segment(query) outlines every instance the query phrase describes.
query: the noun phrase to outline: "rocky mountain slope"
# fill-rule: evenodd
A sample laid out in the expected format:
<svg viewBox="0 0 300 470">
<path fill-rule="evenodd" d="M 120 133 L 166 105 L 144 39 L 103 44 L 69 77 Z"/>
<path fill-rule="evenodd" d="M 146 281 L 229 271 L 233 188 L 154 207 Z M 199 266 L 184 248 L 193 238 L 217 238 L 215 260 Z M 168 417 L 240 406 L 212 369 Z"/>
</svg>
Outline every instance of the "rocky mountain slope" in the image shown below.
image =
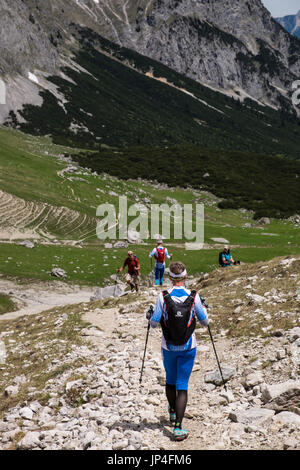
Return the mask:
<svg viewBox="0 0 300 470">
<path fill-rule="evenodd" d="M 300 39 L 300 9 L 299 12 L 295 15 L 288 15 L 284 17 L 278 18 L 276 18 L 276 21 L 282 25 L 289 33 L 295 36 Z"/>
<path fill-rule="evenodd" d="M 54 84 L 47 80 L 49 74 L 64 77 L 63 66 L 67 65 L 78 71 L 82 70 L 75 57 L 75 52 L 82 48 L 74 33 L 74 25 L 86 27 L 118 44 L 129 48 L 158 61 L 194 80 L 242 100 L 249 96 L 273 107 L 292 107 L 289 97 L 292 82 L 299 78 L 300 70 L 299 54 L 300 46 L 298 40 L 290 37 L 271 17 L 259 0 L 251 2 L 232 0 L 224 6 L 224 2 L 153 0 L 129 0 L 124 3 L 117 0 L 107 0 L 99 2 L 91 0 L 54 0 L 50 3 L 39 0 L 15 1 L 14 6 L 7 0 L 2 0 L 1 5 L 1 18 L 0 41 L 1 46 L 0 73 L 7 87 L 6 106 L 1 106 L 0 116 L 3 121 L 11 109 L 18 110 L 25 103 L 41 105 L 42 99 L 38 92 L 43 88 L 62 98 L 62 106 L 65 101 Z"/>
<path fill-rule="evenodd" d="M 126 2 L 121 13 L 116 13 L 120 10 L 120 1 L 112 1 L 102 2 L 102 8 L 108 25 L 111 20 L 115 27 L 104 31 L 106 36 L 159 61 L 195 80 L 217 88 L 234 95 L 250 96 L 277 107 L 280 95 L 286 96 L 292 82 L 299 77 L 300 64 L 299 57 L 299 43 L 287 36 L 274 20 L 259 0 L 255 0 L 250 3 L 245 0 L 232 0 L 224 5 L 224 1 L 190 0 L 186 1 L 178 0 L 146 0 L 138 2 L 130 1 Z"/>
<path fill-rule="evenodd" d="M 2 356 L 0 387 L 1 392 L 0 449 L 26 449 L 165 450 L 196 450 L 203 449 L 262 450 L 299 449 L 300 426 L 299 407 L 299 350 L 300 340 L 299 317 L 299 255 L 251 265 L 244 265 L 224 271 L 218 270 L 201 278 L 189 281 L 189 286 L 196 286 L 206 298 L 211 306 L 209 313 L 211 328 L 227 385 L 227 394 L 221 384 L 216 361 L 207 329 L 197 328 L 198 354 L 190 382 L 189 397 L 184 423 L 191 435 L 185 442 L 177 443 L 172 440 L 172 428 L 169 423 L 164 388 L 164 374 L 160 354 L 160 330 L 151 330 L 148 343 L 142 383 L 139 383 L 146 332 L 145 312 L 155 301 L 158 289 L 144 287 L 139 297 L 133 294 L 117 299 L 87 302 L 36 314 L 0 321 L 0 343 L 6 347 L 6 357 Z"/>
</svg>

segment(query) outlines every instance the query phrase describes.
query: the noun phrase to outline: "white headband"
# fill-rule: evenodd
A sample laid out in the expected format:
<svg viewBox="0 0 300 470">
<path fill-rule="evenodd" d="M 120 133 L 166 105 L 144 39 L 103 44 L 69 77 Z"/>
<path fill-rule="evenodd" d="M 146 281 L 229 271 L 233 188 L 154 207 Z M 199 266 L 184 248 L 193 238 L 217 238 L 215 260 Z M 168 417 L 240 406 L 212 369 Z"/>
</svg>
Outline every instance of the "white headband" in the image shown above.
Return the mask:
<svg viewBox="0 0 300 470">
<path fill-rule="evenodd" d="M 173 272 L 169 271 L 169 276 L 173 278 L 182 278 L 186 276 L 187 275 L 187 271 L 185 269 L 182 273 L 178 274 L 172 273 Z"/>
</svg>

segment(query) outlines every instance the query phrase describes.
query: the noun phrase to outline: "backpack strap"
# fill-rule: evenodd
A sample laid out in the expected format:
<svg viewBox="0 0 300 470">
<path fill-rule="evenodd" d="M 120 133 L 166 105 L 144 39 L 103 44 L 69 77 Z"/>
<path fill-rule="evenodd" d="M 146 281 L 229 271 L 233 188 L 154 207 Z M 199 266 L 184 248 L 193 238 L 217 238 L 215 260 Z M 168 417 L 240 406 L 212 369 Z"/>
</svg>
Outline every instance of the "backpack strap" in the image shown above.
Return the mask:
<svg viewBox="0 0 300 470">
<path fill-rule="evenodd" d="M 195 299 L 197 292 L 196 290 L 192 290 L 190 294 L 187 298 L 183 303 L 185 305 L 190 303 L 192 309 L 193 306 L 195 302 Z M 166 290 L 162 292 L 164 301 L 166 306 L 166 311 L 167 309 L 168 304 L 170 301 L 174 303 L 168 291 L 167 292 Z"/>
<path fill-rule="evenodd" d="M 166 305 L 166 310 L 167 308 L 167 303 L 168 301 L 171 297 L 168 291 L 166 290 L 165 289 L 162 293 L 165 305 Z"/>
<path fill-rule="evenodd" d="M 195 299 L 197 292 L 196 290 L 192 290 L 190 295 L 189 296 L 185 301 L 184 303 L 188 303 L 188 301 L 192 301 L 192 306 L 194 305 Z"/>
</svg>

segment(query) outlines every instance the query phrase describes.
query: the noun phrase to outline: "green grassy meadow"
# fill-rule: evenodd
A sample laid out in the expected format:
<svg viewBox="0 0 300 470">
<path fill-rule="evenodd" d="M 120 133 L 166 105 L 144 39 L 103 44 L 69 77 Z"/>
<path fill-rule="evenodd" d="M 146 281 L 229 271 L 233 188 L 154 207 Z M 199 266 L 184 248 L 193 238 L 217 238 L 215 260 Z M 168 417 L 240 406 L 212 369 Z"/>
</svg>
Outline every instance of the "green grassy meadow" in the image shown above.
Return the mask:
<svg viewBox="0 0 300 470">
<path fill-rule="evenodd" d="M 102 285 L 121 265 L 127 253 L 127 249 L 104 248 L 104 244 L 112 240 L 99 240 L 96 235 L 96 209 L 99 204 L 106 203 L 114 204 L 118 212 L 119 196 L 127 195 L 129 205 L 139 202 L 150 209 L 149 200 L 153 204 L 171 204 L 174 199 L 181 205 L 200 203 L 204 205 L 204 235 L 205 249 L 194 251 L 185 250 L 184 240 L 175 240 L 171 218 L 171 238 L 164 240 L 175 260 L 181 260 L 185 262 L 191 275 L 203 272 L 210 272 L 218 266 L 218 254 L 223 245 L 215 243 L 211 238 L 226 238 L 229 242 L 234 258 L 249 263 L 269 260 L 275 257 L 300 253 L 299 227 L 284 219 L 271 219 L 270 225 L 260 226 L 253 218 L 253 212 L 242 209 L 222 209 L 218 207 L 219 199 L 209 192 L 191 188 L 169 187 L 145 180 L 122 180 L 106 174 L 96 174 L 89 170 L 78 167 L 77 179 L 59 176 L 59 172 L 70 164 L 57 158 L 65 153 L 71 153 L 69 148 L 54 145 L 48 137 L 34 137 L 0 127 L 0 189 L 25 201 L 71 209 L 85 216 L 93 217 L 94 223 L 89 226 L 90 234 L 76 246 L 65 243 L 65 239 L 80 240 L 80 233 L 75 230 L 69 238 L 64 226 L 52 219 L 45 223 L 46 230 L 58 239 L 56 243 L 44 244 L 39 239 L 32 250 L 18 244 L 21 240 L 0 240 L 0 273 L 6 276 L 24 279 L 55 280 L 50 274 L 53 267 L 63 268 L 67 273 L 66 282 L 88 285 Z M 155 245 L 155 240 L 145 239 L 143 244 L 129 246 L 139 257 L 142 267 L 141 276 L 146 278 L 151 268 L 149 253 Z M 133 221 L 135 217 L 129 217 L 129 223 Z M 0 232 L 2 228 L 0 216 Z M 151 227 L 149 217 L 149 232 Z"/>
</svg>

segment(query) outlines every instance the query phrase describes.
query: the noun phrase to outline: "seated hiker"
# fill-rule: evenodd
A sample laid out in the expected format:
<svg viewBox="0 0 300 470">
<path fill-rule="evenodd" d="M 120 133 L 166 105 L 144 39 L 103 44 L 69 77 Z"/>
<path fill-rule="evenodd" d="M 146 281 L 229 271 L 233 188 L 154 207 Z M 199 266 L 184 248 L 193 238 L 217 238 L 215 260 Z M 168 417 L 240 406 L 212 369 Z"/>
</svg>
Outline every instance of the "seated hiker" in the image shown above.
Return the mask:
<svg viewBox="0 0 300 470">
<path fill-rule="evenodd" d="M 154 328 L 160 324 L 162 329 L 162 351 L 163 363 L 166 374 L 166 386 L 165 390 L 168 403 L 170 420 L 174 427 L 173 436 L 176 441 L 180 441 L 184 439 L 188 436 L 188 431 L 182 428 L 182 423 L 187 403 L 188 395 L 188 383 L 193 367 L 197 349 L 197 343 L 194 331 L 196 326 L 196 317 L 202 326 L 206 326 L 209 324 L 205 307 L 203 307 L 199 294 L 195 290 L 191 291 L 184 286 L 187 276 L 187 272 L 184 264 L 180 262 L 171 262 L 169 269 L 169 277 L 173 285 L 168 291 L 164 291 L 159 294 L 154 312 L 150 313 L 148 311 L 146 317 L 150 322 L 150 326 Z"/>
<path fill-rule="evenodd" d="M 151 259 L 154 255 L 155 261 L 156 259 L 155 266 L 155 281 L 156 285 L 163 285 L 164 274 L 165 268 L 165 260 L 166 258 L 170 259 L 172 258 L 172 254 L 169 255 L 167 248 L 163 247 L 163 243 L 162 240 L 158 240 L 157 243 L 157 247 L 153 249 L 149 256 Z"/>
<path fill-rule="evenodd" d="M 230 250 L 228 246 L 225 246 L 223 250 L 219 255 L 219 263 L 221 267 L 225 267 L 234 265 L 239 264 L 240 264 L 240 261 L 235 261 L 232 256 Z"/>
<path fill-rule="evenodd" d="M 135 287 L 137 293 L 139 291 L 140 269 L 140 263 L 137 257 L 132 251 L 128 251 L 128 256 L 124 261 L 123 266 L 117 270 L 117 272 L 121 272 L 125 269 L 126 265 L 128 268 L 128 272 L 126 275 L 126 282 L 130 285 L 131 291 L 133 291 Z"/>
</svg>

